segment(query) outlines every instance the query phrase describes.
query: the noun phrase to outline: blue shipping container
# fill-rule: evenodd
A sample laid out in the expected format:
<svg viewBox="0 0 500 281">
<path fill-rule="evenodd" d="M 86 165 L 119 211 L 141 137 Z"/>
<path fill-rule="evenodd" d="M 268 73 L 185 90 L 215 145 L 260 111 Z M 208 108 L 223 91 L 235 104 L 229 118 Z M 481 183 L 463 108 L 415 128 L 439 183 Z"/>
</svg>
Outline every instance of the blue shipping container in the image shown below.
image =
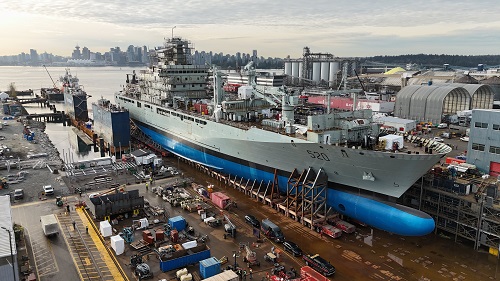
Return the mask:
<svg viewBox="0 0 500 281">
<path fill-rule="evenodd" d="M 220 263 L 215 257 L 212 257 L 207 259 L 200 261 L 200 265 L 199 268 L 201 276 L 204 279 L 211 277 L 220 273 L 221 272 Z"/>
<path fill-rule="evenodd" d="M 186 223 L 185 219 L 181 216 L 177 216 L 175 217 L 169 218 L 168 223 L 170 227 L 172 230 L 175 229 L 179 231 L 181 231 L 185 229 L 186 227 Z"/>
<path fill-rule="evenodd" d="M 160 261 L 160 269 L 164 272 L 187 266 L 187 265 L 194 264 L 200 261 L 208 258 L 211 256 L 210 251 L 210 250 L 207 246 L 206 249 L 199 252 L 169 260 L 165 261 Z"/>
</svg>

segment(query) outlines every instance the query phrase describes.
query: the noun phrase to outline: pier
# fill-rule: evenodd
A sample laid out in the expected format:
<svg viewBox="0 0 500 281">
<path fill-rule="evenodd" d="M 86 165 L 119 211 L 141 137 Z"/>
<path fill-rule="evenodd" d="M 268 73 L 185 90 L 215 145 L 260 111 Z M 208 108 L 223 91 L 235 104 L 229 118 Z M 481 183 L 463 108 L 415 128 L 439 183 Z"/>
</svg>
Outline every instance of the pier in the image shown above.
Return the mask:
<svg viewBox="0 0 500 281">
<path fill-rule="evenodd" d="M 15 99 L 18 103 L 23 104 L 33 103 L 37 103 L 42 105 L 46 105 L 47 103 L 47 99 L 38 97 L 36 98 L 17 98 Z"/>
<path fill-rule="evenodd" d="M 27 114 L 26 119 L 30 120 L 34 120 L 42 122 L 57 123 L 63 123 L 65 122 L 67 118 L 64 112 L 64 111 L 60 112 L 51 113 L 35 114 Z"/>
</svg>

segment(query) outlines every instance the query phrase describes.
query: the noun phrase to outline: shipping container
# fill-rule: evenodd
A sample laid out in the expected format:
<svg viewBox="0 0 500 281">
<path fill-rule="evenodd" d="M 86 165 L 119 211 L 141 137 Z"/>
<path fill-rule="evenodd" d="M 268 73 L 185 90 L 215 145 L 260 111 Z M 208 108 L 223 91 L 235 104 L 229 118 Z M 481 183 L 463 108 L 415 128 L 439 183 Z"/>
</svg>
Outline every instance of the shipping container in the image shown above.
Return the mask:
<svg viewBox="0 0 500 281">
<path fill-rule="evenodd" d="M 227 270 L 223 272 L 203 280 L 204 281 L 238 281 L 239 279 L 238 275 L 232 270 Z M 325 281 L 323 280 L 318 280 L 321 281 Z"/>
<path fill-rule="evenodd" d="M 185 229 L 186 227 L 186 223 L 185 219 L 181 216 L 177 216 L 168 219 L 168 223 L 171 229 L 176 229 L 177 231 L 181 231 Z"/>
<path fill-rule="evenodd" d="M 41 216 L 40 219 L 42 226 L 43 231 L 45 236 L 49 236 L 51 235 L 58 234 L 59 232 L 58 222 L 54 214 L 50 214 L 50 215 Z"/>
<path fill-rule="evenodd" d="M 175 252 L 172 253 L 170 258 L 164 261 L 160 261 L 160 269 L 164 272 L 184 267 L 188 265 L 197 263 L 202 260 L 208 259 L 211 256 L 209 247 L 203 243 L 202 245 L 192 248 L 188 250 L 183 249 L 179 249 Z"/>
<path fill-rule="evenodd" d="M 221 192 L 215 192 L 211 194 L 211 198 L 212 202 L 220 208 L 223 209 L 226 207 L 230 200 L 230 199 L 228 196 Z"/>
<path fill-rule="evenodd" d="M 211 277 L 220 273 L 221 272 L 221 268 L 220 263 L 215 257 L 212 257 L 207 259 L 200 261 L 199 268 L 201 277 L 204 279 Z"/>
</svg>

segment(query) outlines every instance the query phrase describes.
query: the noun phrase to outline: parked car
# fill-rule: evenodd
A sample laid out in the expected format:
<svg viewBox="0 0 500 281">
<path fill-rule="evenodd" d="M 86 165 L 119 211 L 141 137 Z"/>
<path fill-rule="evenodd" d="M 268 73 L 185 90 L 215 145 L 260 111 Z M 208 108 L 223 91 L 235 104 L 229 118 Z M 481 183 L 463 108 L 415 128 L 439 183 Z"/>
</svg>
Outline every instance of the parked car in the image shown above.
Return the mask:
<svg viewBox="0 0 500 281">
<path fill-rule="evenodd" d="M 299 246 L 293 242 L 289 241 L 284 241 L 283 244 L 285 250 L 291 253 L 295 256 L 302 256 L 303 254 L 303 253 Z"/>
<path fill-rule="evenodd" d="M 16 189 L 14 192 L 14 198 L 15 200 L 19 200 L 24 198 L 24 193 L 23 189 Z"/>
<path fill-rule="evenodd" d="M 448 126 L 448 124 L 446 123 L 440 123 L 437 127 L 438 128 L 442 128 L 440 129 L 444 128 L 447 128 Z"/>
<path fill-rule="evenodd" d="M 460 140 L 466 142 L 470 141 L 469 140 L 469 137 L 467 136 L 463 136 L 465 137 L 461 137 Z"/>
<path fill-rule="evenodd" d="M 444 139 L 440 137 L 434 137 L 433 140 L 437 142 L 444 142 Z"/>
<path fill-rule="evenodd" d="M 320 273 L 321 274 L 325 276 L 329 276 L 333 275 L 336 271 L 335 267 L 328 262 L 317 254 L 313 255 L 303 255 L 303 258 L 307 266 L 309 266 Z"/>
<path fill-rule="evenodd" d="M 249 224 L 256 228 L 260 228 L 260 223 L 258 219 L 252 215 L 245 215 L 245 221 Z"/>
<path fill-rule="evenodd" d="M 46 185 L 44 186 L 43 187 L 43 191 L 46 196 L 50 195 L 54 195 L 54 190 L 52 186 L 50 185 Z"/>
</svg>

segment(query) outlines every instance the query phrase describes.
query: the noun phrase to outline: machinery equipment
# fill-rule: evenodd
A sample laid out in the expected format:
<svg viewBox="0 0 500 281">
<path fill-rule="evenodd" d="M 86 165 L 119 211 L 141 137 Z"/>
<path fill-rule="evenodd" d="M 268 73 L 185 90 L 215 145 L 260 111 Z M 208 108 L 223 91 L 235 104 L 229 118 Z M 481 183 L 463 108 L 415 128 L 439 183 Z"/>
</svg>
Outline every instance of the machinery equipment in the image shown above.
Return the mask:
<svg viewBox="0 0 500 281">
<path fill-rule="evenodd" d="M 252 251 L 248 245 L 244 245 L 246 246 L 244 247 L 246 252 L 245 256 L 243 258 L 244 262 L 248 263 L 247 264 L 247 267 L 256 266 L 260 266 L 260 262 L 257 259 L 256 253 L 253 251 Z"/>
<path fill-rule="evenodd" d="M 62 207 L 64 204 L 61 196 L 57 196 L 56 199 L 56 204 L 58 207 Z"/>
<path fill-rule="evenodd" d="M 142 280 L 152 278 L 153 276 L 152 272 L 148 264 L 144 263 L 142 259 L 142 255 L 138 255 L 136 254 L 131 256 L 131 261 L 130 259 L 132 269 L 133 269 L 135 276 L 139 279 L 137 280 Z"/>
<path fill-rule="evenodd" d="M 126 243 L 130 243 L 134 241 L 134 233 L 131 227 L 124 227 L 122 232 L 123 234 L 123 239 L 124 239 Z"/>
<path fill-rule="evenodd" d="M 224 226 L 225 232 L 230 234 L 231 237 L 235 238 L 236 234 L 236 227 L 229 219 L 227 215 L 224 215 L 224 216 L 226 223 Z"/>
</svg>

